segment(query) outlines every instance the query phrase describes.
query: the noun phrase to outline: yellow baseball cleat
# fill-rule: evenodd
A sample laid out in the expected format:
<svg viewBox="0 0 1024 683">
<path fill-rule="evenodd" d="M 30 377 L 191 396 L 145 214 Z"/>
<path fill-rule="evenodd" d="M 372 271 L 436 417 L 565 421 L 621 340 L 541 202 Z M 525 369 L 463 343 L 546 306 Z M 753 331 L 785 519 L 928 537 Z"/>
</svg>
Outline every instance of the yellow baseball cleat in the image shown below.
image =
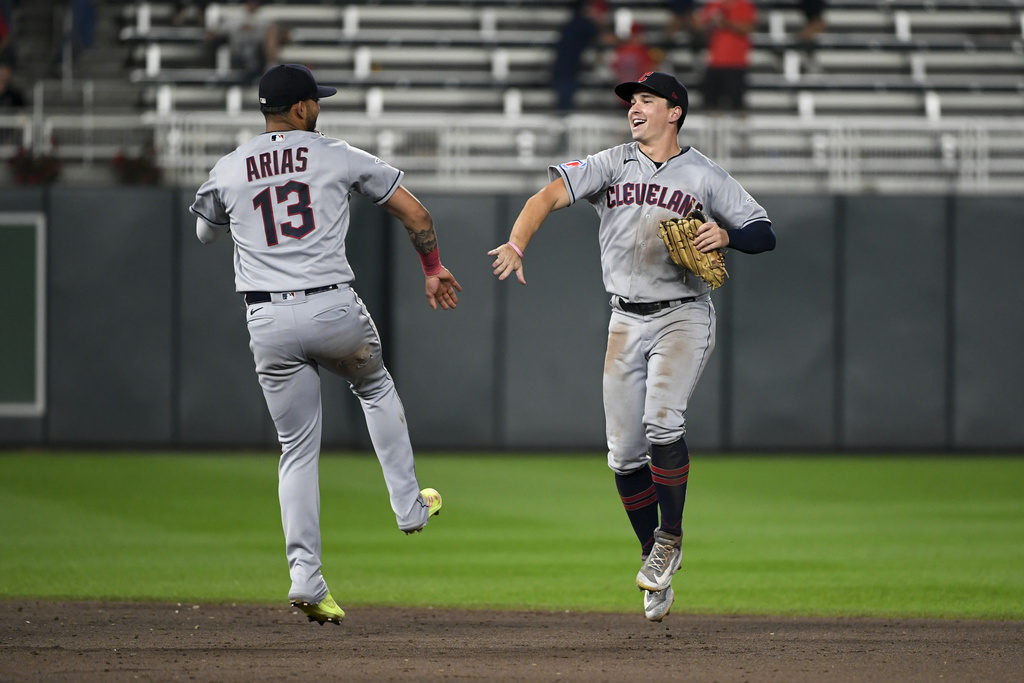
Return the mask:
<svg viewBox="0 0 1024 683">
<path fill-rule="evenodd" d="M 442 507 L 442 499 L 439 492 L 432 488 L 425 488 L 420 492 L 427 504 L 429 509 L 428 519 L 439 514 Z M 406 535 L 422 531 L 425 525 L 415 529 L 405 530 Z"/>
<path fill-rule="evenodd" d="M 440 494 L 434 488 L 426 488 L 421 491 L 421 495 L 425 498 L 429 506 L 429 513 L 428 517 L 438 515 L 442 507 L 442 499 Z"/>
<path fill-rule="evenodd" d="M 298 600 L 292 600 L 291 605 L 300 609 L 306 614 L 310 622 L 315 621 L 322 625 L 327 622 L 333 623 L 339 625 L 345 617 L 345 613 L 337 604 L 329 592 L 326 597 L 318 604 L 314 604 L 309 602 Z"/>
</svg>

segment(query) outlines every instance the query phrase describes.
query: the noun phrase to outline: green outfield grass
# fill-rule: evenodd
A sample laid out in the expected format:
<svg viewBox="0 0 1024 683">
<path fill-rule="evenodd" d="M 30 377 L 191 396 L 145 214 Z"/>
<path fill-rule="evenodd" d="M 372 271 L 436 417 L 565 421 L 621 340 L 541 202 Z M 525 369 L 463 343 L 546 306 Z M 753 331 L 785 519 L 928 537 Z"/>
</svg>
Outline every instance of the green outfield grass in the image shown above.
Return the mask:
<svg viewBox="0 0 1024 683">
<path fill-rule="evenodd" d="M 865 615 L 1024 619 L 1024 457 L 773 457 L 697 456 L 693 460 L 686 513 L 683 567 L 675 580 L 676 612 L 793 615 Z M 634 584 L 640 554 L 602 455 L 419 455 L 420 483 L 438 488 L 444 496 L 444 511 L 423 533 L 407 537 L 396 528 L 377 461 L 372 456 L 332 454 L 321 459 L 324 574 L 342 606 L 383 605 L 590 611 L 639 611 L 641 598 Z M 10 454 L 0 457 L 0 598 L 29 598 L 284 603 L 289 585 L 276 494 L 276 457 L 270 455 L 82 454 Z"/>
</svg>

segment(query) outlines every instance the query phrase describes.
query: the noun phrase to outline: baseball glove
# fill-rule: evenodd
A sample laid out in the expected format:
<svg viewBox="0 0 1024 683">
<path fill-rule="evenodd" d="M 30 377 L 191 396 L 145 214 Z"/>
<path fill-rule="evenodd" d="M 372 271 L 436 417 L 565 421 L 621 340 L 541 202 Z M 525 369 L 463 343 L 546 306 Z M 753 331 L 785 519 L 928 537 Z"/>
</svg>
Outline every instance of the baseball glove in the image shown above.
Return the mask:
<svg viewBox="0 0 1024 683">
<path fill-rule="evenodd" d="M 667 247 L 672 260 L 675 264 L 697 275 L 713 289 L 720 287 L 728 275 L 725 266 L 724 255 L 719 248 L 705 254 L 696 248 L 694 242 L 698 228 L 710 219 L 700 210 L 693 210 L 684 218 L 673 218 L 659 222 L 659 233 Z"/>
</svg>

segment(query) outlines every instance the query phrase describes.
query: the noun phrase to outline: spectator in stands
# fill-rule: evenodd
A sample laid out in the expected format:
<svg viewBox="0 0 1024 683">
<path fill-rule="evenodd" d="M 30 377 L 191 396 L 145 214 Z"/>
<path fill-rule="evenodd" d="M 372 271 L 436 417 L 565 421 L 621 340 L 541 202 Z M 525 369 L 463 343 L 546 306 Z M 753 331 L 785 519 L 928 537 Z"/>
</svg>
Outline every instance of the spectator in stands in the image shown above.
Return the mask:
<svg viewBox="0 0 1024 683">
<path fill-rule="evenodd" d="M 757 21 L 757 10 L 750 0 L 709 0 L 697 16 L 697 28 L 707 34 L 708 46 L 708 57 L 703 83 L 704 106 L 709 112 L 726 111 L 740 112 L 746 109 L 745 97 L 747 88 L 747 76 L 751 46 L 750 34 L 754 31 Z"/>
<path fill-rule="evenodd" d="M 552 70 L 552 84 L 556 91 L 559 112 L 566 113 L 574 109 L 574 97 L 579 85 L 583 53 L 594 44 L 614 45 L 615 36 L 607 28 L 609 9 L 607 0 L 576 0 L 570 19 L 561 29 Z"/>
<path fill-rule="evenodd" d="M 800 4 L 801 10 L 805 17 L 806 22 L 799 35 L 798 40 L 801 45 L 806 45 L 813 49 L 814 41 L 817 35 L 824 31 L 827 27 L 824 17 L 825 0 L 800 0 Z"/>
<path fill-rule="evenodd" d="M 246 82 L 257 82 L 268 68 L 277 64 L 279 47 L 287 38 L 286 32 L 269 20 L 260 16 L 260 8 L 263 3 L 258 0 L 246 0 L 244 11 L 240 13 L 227 13 L 217 27 L 207 27 L 207 35 L 209 40 L 230 45 L 232 67 L 242 71 L 242 80 Z"/>
<path fill-rule="evenodd" d="M 697 27 L 697 21 L 695 7 L 695 0 L 667 0 L 666 4 L 670 12 L 670 17 L 666 26 L 665 35 L 669 45 L 673 42 L 677 34 L 681 31 L 686 33 L 691 46 L 695 51 L 700 49 L 701 42 L 701 34 Z"/>
<path fill-rule="evenodd" d="M 20 109 L 25 107 L 27 103 L 23 94 L 19 88 L 12 82 L 13 76 L 13 66 L 10 62 L 4 61 L 0 61 L 0 110 Z"/>
<path fill-rule="evenodd" d="M 90 48 L 94 44 L 97 19 L 97 9 L 95 5 L 95 0 L 71 0 L 72 18 L 72 44 L 76 54 L 81 51 Z"/>
<path fill-rule="evenodd" d="M 630 37 L 617 45 L 613 54 L 611 66 L 617 83 L 637 81 L 640 77 L 649 72 L 658 70 L 659 66 L 664 54 L 660 49 L 650 47 L 646 42 L 644 26 L 638 22 L 634 22 L 631 28 Z M 629 103 L 621 102 L 628 108 Z"/>
<path fill-rule="evenodd" d="M 13 26 L 13 15 L 14 5 L 11 0 L 0 0 L 0 61 L 4 61 L 13 66 L 16 62 L 16 52 L 13 37 L 14 37 Z"/>
<path fill-rule="evenodd" d="M 71 16 L 70 31 L 65 30 L 64 34 L 56 52 L 53 65 L 54 75 L 69 75 L 68 69 L 78 60 L 82 52 L 91 48 L 95 41 L 95 35 L 97 20 L 97 11 L 95 0 L 64 0 L 65 10 L 70 12 Z"/>
<path fill-rule="evenodd" d="M 176 26 L 181 26 L 187 23 L 195 23 L 202 27 L 205 23 L 205 12 L 210 0 L 177 0 L 173 3 L 174 9 L 172 16 L 172 24 Z"/>
<path fill-rule="evenodd" d="M 806 21 L 798 36 L 798 46 L 804 53 L 806 67 L 809 72 L 815 72 L 819 70 L 816 60 L 817 36 L 827 28 L 824 18 L 824 12 L 825 0 L 800 0 L 801 10 L 805 17 Z"/>
</svg>

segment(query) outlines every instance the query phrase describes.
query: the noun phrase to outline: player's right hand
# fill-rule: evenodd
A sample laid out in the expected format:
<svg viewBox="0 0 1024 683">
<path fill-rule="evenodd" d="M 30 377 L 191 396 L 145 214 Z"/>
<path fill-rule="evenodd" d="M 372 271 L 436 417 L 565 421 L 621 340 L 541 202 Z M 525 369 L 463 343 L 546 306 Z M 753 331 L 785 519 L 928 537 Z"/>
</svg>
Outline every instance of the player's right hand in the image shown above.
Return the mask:
<svg viewBox="0 0 1024 683">
<path fill-rule="evenodd" d="M 514 271 L 520 283 L 524 285 L 526 284 L 525 278 L 523 272 L 523 267 L 522 260 L 512 247 L 506 243 L 488 252 L 488 255 L 496 256 L 492 265 L 494 274 L 500 280 L 504 280 Z"/>
<path fill-rule="evenodd" d="M 703 253 L 707 253 L 717 249 L 723 249 L 729 245 L 729 235 L 727 231 L 719 226 L 713 219 L 704 223 L 697 228 L 697 235 L 694 241 L 694 246 Z"/>
<path fill-rule="evenodd" d="M 463 290 L 448 269 L 443 267 L 441 271 L 435 275 L 426 277 L 426 283 L 425 287 L 427 300 L 432 309 L 436 310 L 439 303 L 444 310 L 455 309 L 458 301 L 457 293 Z"/>
</svg>

